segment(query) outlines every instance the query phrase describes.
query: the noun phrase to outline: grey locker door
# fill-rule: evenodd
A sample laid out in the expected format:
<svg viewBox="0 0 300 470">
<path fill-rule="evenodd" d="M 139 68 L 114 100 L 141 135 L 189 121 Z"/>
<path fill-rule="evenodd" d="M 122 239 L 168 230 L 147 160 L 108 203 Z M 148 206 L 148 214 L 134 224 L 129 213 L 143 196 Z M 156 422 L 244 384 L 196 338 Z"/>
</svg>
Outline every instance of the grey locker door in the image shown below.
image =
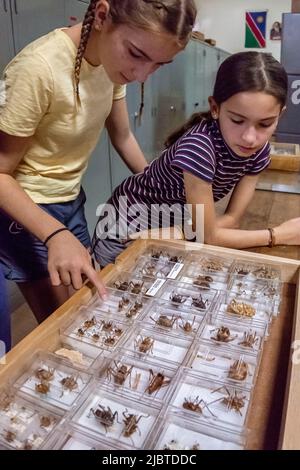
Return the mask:
<svg viewBox="0 0 300 470">
<path fill-rule="evenodd" d="M 97 206 L 106 202 L 109 198 L 112 192 L 111 183 L 111 174 L 109 154 L 109 141 L 107 131 L 104 130 L 98 143 L 90 159 L 88 167 L 83 179 L 82 184 L 86 194 L 87 200 L 85 207 L 85 212 L 90 233 L 92 236 L 97 219 Z"/>
<path fill-rule="evenodd" d="M 12 25 L 11 19 L 10 0 L 0 0 L 0 42 L 1 46 L 0 61 L 0 73 L 1 75 L 5 67 L 15 54 L 14 53 L 14 45 Z"/>
<path fill-rule="evenodd" d="M 83 19 L 88 7 L 87 2 L 80 0 L 65 0 L 65 25 L 67 26 L 71 26 L 83 20 Z"/>
<path fill-rule="evenodd" d="M 288 75 L 288 95 L 287 108 L 280 119 L 277 130 L 276 134 L 279 141 L 296 143 L 300 143 L 300 75 Z"/>
<path fill-rule="evenodd" d="M 281 63 L 285 68 L 288 74 L 296 74 L 300 75 L 300 58 L 299 54 L 300 40 L 300 13 L 284 13 L 283 16 L 283 27 L 282 31 L 281 52 Z"/>
<path fill-rule="evenodd" d="M 24 46 L 41 36 L 56 28 L 63 27 L 65 24 L 64 10 L 65 11 L 64 1 L 60 0 L 11 0 L 14 36 L 15 40 L 15 49 L 17 54 Z"/>
<path fill-rule="evenodd" d="M 0 0 L 0 49 L 1 47 L 0 56 L 0 74 L 2 75 L 3 70 L 8 63 L 14 56 L 14 46 L 12 24 L 11 19 L 10 0 Z"/>
</svg>

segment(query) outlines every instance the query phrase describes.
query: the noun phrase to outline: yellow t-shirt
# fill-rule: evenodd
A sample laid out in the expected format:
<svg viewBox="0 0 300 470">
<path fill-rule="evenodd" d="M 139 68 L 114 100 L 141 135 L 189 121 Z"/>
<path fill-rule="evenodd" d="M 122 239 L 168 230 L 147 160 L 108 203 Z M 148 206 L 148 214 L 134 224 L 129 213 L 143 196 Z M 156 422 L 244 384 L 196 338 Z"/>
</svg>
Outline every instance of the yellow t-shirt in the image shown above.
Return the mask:
<svg viewBox="0 0 300 470">
<path fill-rule="evenodd" d="M 106 120 L 111 110 L 113 100 L 125 97 L 125 86 L 113 85 L 102 66 L 93 66 L 83 59 L 79 85 L 81 106 L 76 106 L 76 98 L 74 88 L 73 70 L 77 50 L 75 45 L 66 33 L 58 29 L 35 41 L 21 51 L 5 69 L 2 84 L 2 98 L 0 104 L 0 129 L 8 134 L 18 136 L 32 136 L 31 145 L 15 171 L 15 177 L 27 194 L 37 203 L 56 203 L 74 200 L 80 191 L 80 183 L 91 153 L 95 147 Z"/>
</svg>

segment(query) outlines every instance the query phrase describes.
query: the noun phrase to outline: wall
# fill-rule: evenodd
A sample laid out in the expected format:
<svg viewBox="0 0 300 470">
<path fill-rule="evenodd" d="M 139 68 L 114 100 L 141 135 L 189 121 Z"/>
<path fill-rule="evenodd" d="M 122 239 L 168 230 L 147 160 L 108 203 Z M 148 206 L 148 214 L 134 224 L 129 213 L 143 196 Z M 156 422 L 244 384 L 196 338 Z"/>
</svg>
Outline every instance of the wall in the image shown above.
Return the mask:
<svg viewBox="0 0 300 470">
<path fill-rule="evenodd" d="M 269 39 L 270 29 L 275 21 L 281 21 L 282 13 L 291 12 L 291 0 L 199 0 L 195 0 L 198 7 L 197 29 L 205 34 L 205 37 L 212 38 L 217 41 L 217 47 L 221 48 L 233 53 L 245 50 L 244 46 L 245 34 L 245 10 L 251 10 L 255 11 L 263 10 L 267 10 L 266 47 L 263 51 L 272 53 L 277 60 L 280 60 L 280 55 L 281 41 L 272 41 Z"/>
</svg>

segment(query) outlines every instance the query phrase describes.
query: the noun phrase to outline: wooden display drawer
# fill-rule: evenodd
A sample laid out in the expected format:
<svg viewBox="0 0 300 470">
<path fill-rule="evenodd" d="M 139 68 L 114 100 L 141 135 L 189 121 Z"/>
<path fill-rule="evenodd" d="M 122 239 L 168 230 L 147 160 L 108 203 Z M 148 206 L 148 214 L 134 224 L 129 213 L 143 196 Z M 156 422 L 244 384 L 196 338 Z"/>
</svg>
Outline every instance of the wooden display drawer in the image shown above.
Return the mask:
<svg viewBox="0 0 300 470">
<path fill-rule="evenodd" d="M 298 144 L 273 142 L 271 145 L 271 162 L 268 168 L 273 170 L 296 171 L 300 171 L 300 148 Z"/>
<path fill-rule="evenodd" d="M 117 272 L 124 271 L 130 271 L 140 258 L 142 253 L 154 244 L 158 252 L 162 250 L 169 251 L 171 247 L 189 252 L 196 249 L 205 256 L 215 256 L 229 262 L 235 260 L 243 262 L 273 265 L 280 268 L 283 289 L 280 315 L 273 321 L 270 335 L 264 345 L 262 358 L 252 399 L 247 426 L 250 430 L 246 443 L 246 449 L 300 449 L 300 416 L 297 412 L 300 393 L 300 366 L 297 360 L 292 362 L 294 341 L 300 338 L 300 302 L 299 298 L 300 278 L 300 261 L 198 244 L 182 241 L 138 240 L 116 259 L 116 265 L 108 265 L 99 275 L 104 281 L 109 282 L 116 279 Z M 0 366 L 0 386 L 13 384 L 28 367 L 32 361 L 33 354 L 38 350 L 53 351 L 60 343 L 60 328 L 77 315 L 79 308 L 87 304 L 96 291 L 92 286 L 86 285 L 8 353 Z M 298 359 L 295 353 L 294 358 Z"/>
</svg>

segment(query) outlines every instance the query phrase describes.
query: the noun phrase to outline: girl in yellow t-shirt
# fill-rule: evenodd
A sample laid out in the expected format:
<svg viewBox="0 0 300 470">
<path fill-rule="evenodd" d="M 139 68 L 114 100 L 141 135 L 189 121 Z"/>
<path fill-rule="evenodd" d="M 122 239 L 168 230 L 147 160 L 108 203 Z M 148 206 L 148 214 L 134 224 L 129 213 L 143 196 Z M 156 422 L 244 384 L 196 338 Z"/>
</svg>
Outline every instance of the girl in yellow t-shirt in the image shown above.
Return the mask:
<svg viewBox="0 0 300 470">
<path fill-rule="evenodd" d="M 178 52 L 184 48 L 189 38 L 196 15 L 194 0 L 168 0 L 163 2 L 152 0 L 91 0 L 83 22 L 68 29 L 56 30 L 32 43 L 19 53 L 4 71 L 2 97 L 0 103 L 0 261 L 7 278 L 16 281 L 38 320 L 41 321 L 69 297 L 69 286 L 80 289 L 83 275 L 93 282 L 101 295 L 105 297 L 105 288 L 92 266 L 88 250 L 90 243 L 83 208 L 85 197 L 80 185 L 90 155 L 104 126 L 106 126 L 113 144 L 127 165 L 134 173 L 142 171 L 147 164 L 139 146 L 130 130 L 125 98 L 125 84 L 136 80 L 142 82 L 161 65 L 169 63 Z"/>
</svg>

